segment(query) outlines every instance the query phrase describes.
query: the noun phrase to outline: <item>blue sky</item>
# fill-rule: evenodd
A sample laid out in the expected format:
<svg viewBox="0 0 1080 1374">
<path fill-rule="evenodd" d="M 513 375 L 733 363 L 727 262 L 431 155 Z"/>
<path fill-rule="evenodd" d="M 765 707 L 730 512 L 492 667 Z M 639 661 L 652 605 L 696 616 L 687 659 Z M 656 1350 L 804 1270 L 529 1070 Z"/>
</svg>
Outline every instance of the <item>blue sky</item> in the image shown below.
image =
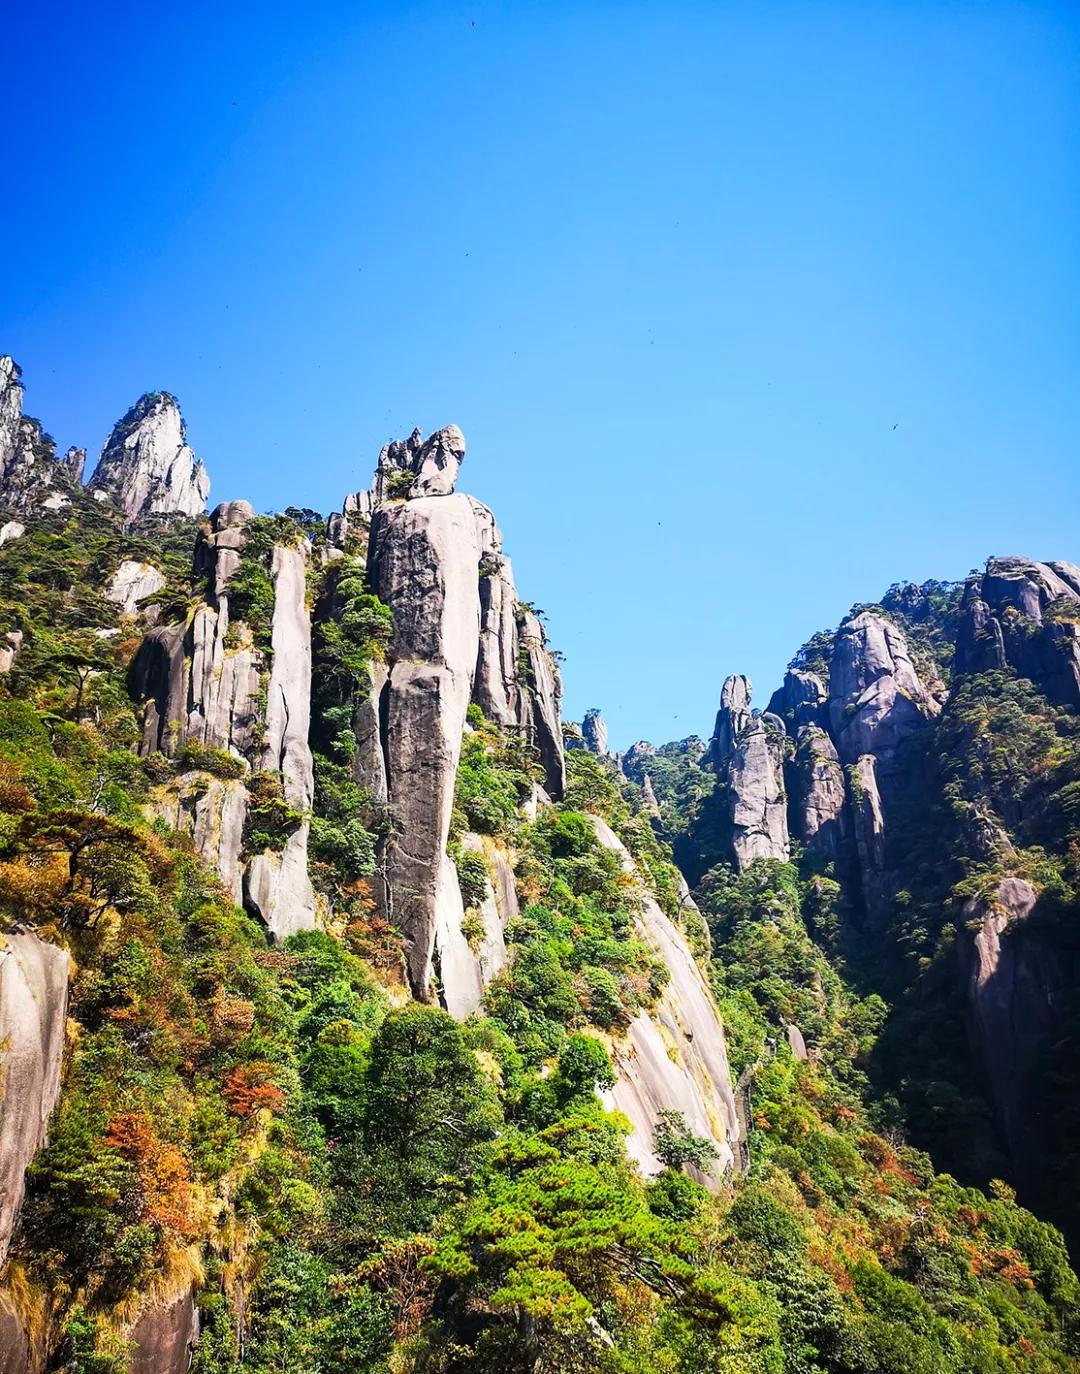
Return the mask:
<svg viewBox="0 0 1080 1374">
<path fill-rule="evenodd" d="M 456 421 L 470 443 L 461 484 L 496 510 L 522 593 L 544 609 L 565 662 L 567 715 L 601 705 L 616 745 L 709 732 L 723 676 L 748 671 L 762 707 L 800 641 L 899 578 L 960 577 L 991 553 L 1080 559 L 1080 8 L 1032 3 L 487 4 L 46 4 L 8 13 L 0 104 L 6 136 L 0 347 L 23 363 L 29 406 L 59 440 L 98 450 L 111 424 L 143 390 L 174 390 L 214 483 L 211 500 L 247 495 L 262 510 L 296 503 L 328 511 L 366 480 L 385 439 Z"/>
</svg>

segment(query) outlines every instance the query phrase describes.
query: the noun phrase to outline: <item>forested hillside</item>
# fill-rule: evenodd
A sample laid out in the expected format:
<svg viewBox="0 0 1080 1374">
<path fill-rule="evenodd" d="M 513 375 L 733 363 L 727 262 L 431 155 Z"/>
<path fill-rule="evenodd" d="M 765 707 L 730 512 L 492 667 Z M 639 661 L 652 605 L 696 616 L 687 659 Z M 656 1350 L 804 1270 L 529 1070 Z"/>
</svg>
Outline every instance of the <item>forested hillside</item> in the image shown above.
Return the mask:
<svg viewBox="0 0 1080 1374">
<path fill-rule="evenodd" d="M 238 499 L 202 513 L 210 483 L 168 392 L 145 396 L 118 421 L 86 486 L 78 451 L 60 460 L 42 427 L 23 415 L 19 371 L 4 359 L 0 388 L 0 1363 L 2 1374 L 575 1372 L 793 1374 L 1043 1374 L 1080 1368 L 1079 1288 L 1058 1229 L 1075 1226 L 1076 904 L 1080 777 L 1075 665 L 1080 584 L 1071 568 L 995 560 L 965 586 L 901 587 L 805 646 L 765 715 L 753 714 L 746 679 L 729 679 L 713 738 L 613 755 L 597 718 L 563 732 L 559 667 L 538 614 L 518 593 L 492 512 L 456 490 L 465 441 L 454 427 L 386 446 L 372 484 L 327 519 L 305 508 L 265 516 Z"/>
</svg>

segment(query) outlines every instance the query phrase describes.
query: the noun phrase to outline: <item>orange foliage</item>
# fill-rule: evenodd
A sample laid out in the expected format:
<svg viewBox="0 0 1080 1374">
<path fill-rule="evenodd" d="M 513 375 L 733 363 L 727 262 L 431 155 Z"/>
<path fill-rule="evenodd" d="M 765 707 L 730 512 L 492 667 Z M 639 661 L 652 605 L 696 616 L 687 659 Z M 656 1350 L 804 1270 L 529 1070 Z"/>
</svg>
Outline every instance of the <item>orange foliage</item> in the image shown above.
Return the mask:
<svg viewBox="0 0 1080 1374">
<path fill-rule="evenodd" d="M 105 1138 L 106 1142 L 137 1168 L 142 1201 L 139 1220 L 156 1224 L 183 1236 L 195 1235 L 196 1226 L 191 1214 L 191 1184 L 186 1160 L 178 1148 L 160 1141 L 146 1113 L 134 1111 L 119 1114 L 110 1121 Z"/>
<path fill-rule="evenodd" d="M 247 1118 L 264 1109 L 273 1112 L 280 1110 L 285 1101 L 285 1094 L 273 1081 L 275 1066 L 268 1062 L 256 1061 L 234 1068 L 226 1078 L 224 1084 L 224 1094 L 232 1112 L 242 1118 Z"/>
</svg>

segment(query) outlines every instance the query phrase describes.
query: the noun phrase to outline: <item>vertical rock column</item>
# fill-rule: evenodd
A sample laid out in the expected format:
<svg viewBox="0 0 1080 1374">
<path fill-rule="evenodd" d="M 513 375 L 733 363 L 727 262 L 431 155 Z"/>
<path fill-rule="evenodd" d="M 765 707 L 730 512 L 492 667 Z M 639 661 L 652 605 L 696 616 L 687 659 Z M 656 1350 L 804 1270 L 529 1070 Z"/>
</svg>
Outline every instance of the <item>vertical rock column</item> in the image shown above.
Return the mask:
<svg viewBox="0 0 1080 1374">
<path fill-rule="evenodd" d="M 244 899 L 278 940 L 315 925 L 315 898 L 307 867 L 308 842 L 313 791 L 313 765 L 309 742 L 311 699 L 311 627 L 306 602 L 307 546 L 274 546 L 272 572 L 275 593 L 272 629 L 272 660 L 267 695 L 263 768 L 280 774 L 286 802 L 304 817 L 280 851 L 259 853 L 250 860 L 244 875 Z"/>
<path fill-rule="evenodd" d="M 423 497 L 379 508 L 373 517 L 368 563 L 373 584 L 393 615 L 393 635 L 388 656 L 389 677 L 382 693 L 381 716 L 387 792 L 395 831 L 386 856 L 387 914 L 404 934 L 409 981 L 416 998 L 429 998 L 437 917 L 460 924 L 456 874 L 446 854 L 457 769 L 479 647 L 478 573 L 481 549 L 472 503 L 461 494 Z"/>
</svg>

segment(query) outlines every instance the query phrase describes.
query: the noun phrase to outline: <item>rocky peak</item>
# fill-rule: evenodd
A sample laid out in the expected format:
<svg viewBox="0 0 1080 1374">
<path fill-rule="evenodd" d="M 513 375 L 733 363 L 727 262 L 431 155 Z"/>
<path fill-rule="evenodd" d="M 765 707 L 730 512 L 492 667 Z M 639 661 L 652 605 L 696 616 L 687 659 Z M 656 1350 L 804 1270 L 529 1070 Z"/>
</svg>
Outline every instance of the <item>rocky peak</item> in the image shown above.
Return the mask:
<svg viewBox="0 0 1080 1374">
<path fill-rule="evenodd" d="M 749 677 L 734 674 L 726 679 L 721 690 L 721 703 L 708 756 L 721 783 L 733 856 L 740 871 L 759 856 L 787 860 L 789 848 L 783 768 L 787 736 L 783 720 L 770 712 L 755 715 L 750 708 L 752 688 Z"/>
<path fill-rule="evenodd" d="M 376 503 L 392 499 L 453 494 L 459 470 L 465 455 L 465 440 L 461 430 L 455 425 L 449 425 L 424 439 L 419 429 L 415 429 L 408 439 L 394 441 L 384 447 L 380 454 L 372 490 Z"/>
<path fill-rule="evenodd" d="M 598 708 L 591 708 L 586 712 L 581 725 L 581 733 L 587 750 L 599 755 L 606 755 L 608 751 L 608 733 L 606 724 Z"/>
<path fill-rule="evenodd" d="M 89 486 L 92 491 L 115 498 L 129 523 L 150 515 L 199 515 L 204 509 L 211 482 L 204 466 L 187 444 L 185 427 L 176 399 L 167 392 L 146 393 L 117 423 L 103 449 Z"/>
<path fill-rule="evenodd" d="M 0 490 L 4 483 L 9 465 L 15 452 L 19 425 L 22 415 L 23 388 L 21 382 L 21 369 L 11 356 L 0 356 Z"/>
<path fill-rule="evenodd" d="M 784 683 L 773 695 L 769 704 L 769 711 L 783 718 L 790 728 L 796 729 L 803 725 L 821 722 L 828 695 L 827 691 L 820 677 L 811 672 L 798 669 L 790 669 L 785 674 Z"/>
<path fill-rule="evenodd" d="M 750 704 L 752 692 L 751 680 L 743 675 L 732 675 L 724 680 L 710 751 L 710 757 L 719 775 L 725 771 L 732 755 L 737 739 L 751 718 Z"/>
</svg>

